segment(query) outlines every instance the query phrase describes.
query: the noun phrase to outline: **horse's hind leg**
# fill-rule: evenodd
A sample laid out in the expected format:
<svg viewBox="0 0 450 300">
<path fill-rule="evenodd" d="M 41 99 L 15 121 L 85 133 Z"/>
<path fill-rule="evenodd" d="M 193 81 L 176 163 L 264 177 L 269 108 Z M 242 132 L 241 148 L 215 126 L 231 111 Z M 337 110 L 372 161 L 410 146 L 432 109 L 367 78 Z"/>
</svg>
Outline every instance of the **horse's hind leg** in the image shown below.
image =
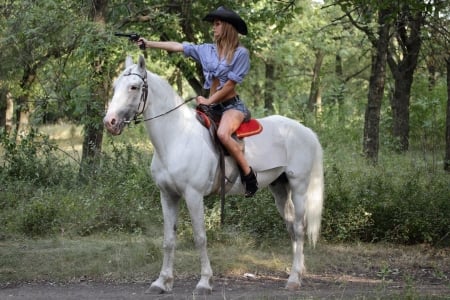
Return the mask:
<svg viewBox="0 0 450 300">
<path fill-rule="evenodd" d="M 292 228 L 292 237 L 293 261 L 291 271 L 286 286 L 287 289 L 298 289 L 301 284 L 301 278 L 305 270 L 304 263 L 304 256 L 303 251 L 305 232 L 305 211 L 307 184 L 306 179 L 290 179 L 291 194 L 293 206 L 292 217 L 293 221 Z"/>
<path fill-rule="evenodd" d="M 285 222 L 289 234 L 292 240 L 293 238 L 293 223 L 294 219 L 293 218 L 294 214 L 293 213 L 293 205 L 291 199 L 291 192 L 288 180 L 285 173 L 283 173 L 273 182 L 269 185 L 269 189 L 272 193 L 274 197 L 276 206 L 278 211 Z"/>
<path fill-rule="evenodd" d="M 179 207 L 179 198 L 173 198 L 161 192 L 161 200 L 164 222 L 164 235 L 163 250 L 164 254 L 162 267 L 158 279 L 152 283 L 150 287 L 145 293 L 160 294 L 172 291 L 174 278 L 173 275 L 173 270 L 174 256 L 176 241 L 176 230 Z"/>
<path fill-rule="evenodd" d="M 291 238 L 293 253 L 293 261 L 290 275 L 285 288 L 292 289 L 296 289 L 300 287 L 301 281 L 301 277 L 304 271 L 304 258 L 303 254 L 304 234 L 304 221 L 306 194 L 306 183 L 299 179 L 295 178 L 288 178 L 284 172 L 280 177 L 269 186 L 269 188 L 274 196 L 276 205 L 279 212 L 285 221 L 288 232 Z"/>
</svg>

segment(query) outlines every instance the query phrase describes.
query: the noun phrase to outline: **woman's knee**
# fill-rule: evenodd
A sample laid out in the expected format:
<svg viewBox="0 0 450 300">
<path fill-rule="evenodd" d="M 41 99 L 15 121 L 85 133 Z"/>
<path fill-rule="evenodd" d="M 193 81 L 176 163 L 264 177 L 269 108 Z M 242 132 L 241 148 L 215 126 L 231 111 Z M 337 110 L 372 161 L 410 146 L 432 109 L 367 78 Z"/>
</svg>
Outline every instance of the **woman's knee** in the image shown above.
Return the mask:
<svg viewBox="0 0 450 300">
<path fill-rule="evenodd" d="M 222 143 L 226 143 L 231 137 L 231 133 L 230 135 L 227 130 L 224 130 L 219 127 L 218 131 L 217 132 L 217 136 Z"/>
</svg>

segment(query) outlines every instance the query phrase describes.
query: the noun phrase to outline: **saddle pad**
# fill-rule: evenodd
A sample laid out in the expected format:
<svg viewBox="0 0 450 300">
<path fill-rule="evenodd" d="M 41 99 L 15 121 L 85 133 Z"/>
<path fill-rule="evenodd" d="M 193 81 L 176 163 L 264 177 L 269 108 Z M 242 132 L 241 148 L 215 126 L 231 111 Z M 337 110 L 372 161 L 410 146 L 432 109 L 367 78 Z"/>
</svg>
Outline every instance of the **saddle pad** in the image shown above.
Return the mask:
<svg viewBox="0 0 450 300">
<path fill-rule="evenodd" d="M 236 131 L 236 135 L 238 138 L 242 138 L 258 134 L 263 130 L 263 128 L 261 124 L 258 120 L 255 119 L 251 119 L 247 122 L 243 122 L 240 126 Z"/>
</svg>

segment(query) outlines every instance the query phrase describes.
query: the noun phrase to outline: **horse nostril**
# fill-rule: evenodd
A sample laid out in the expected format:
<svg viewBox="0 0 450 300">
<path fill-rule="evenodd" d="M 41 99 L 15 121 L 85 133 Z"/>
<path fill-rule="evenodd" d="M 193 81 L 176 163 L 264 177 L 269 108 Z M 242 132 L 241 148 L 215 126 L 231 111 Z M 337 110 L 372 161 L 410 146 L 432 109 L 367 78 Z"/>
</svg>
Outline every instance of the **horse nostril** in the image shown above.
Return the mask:
<svg viewBox="0 0 450 300">
<path fill-rule="evenodd" d="M 115 125 L 116 121 L 115 117 L 114 119 L 113 117 L 110 121 L 111 126 L 112 125 Z"/>
</svg>

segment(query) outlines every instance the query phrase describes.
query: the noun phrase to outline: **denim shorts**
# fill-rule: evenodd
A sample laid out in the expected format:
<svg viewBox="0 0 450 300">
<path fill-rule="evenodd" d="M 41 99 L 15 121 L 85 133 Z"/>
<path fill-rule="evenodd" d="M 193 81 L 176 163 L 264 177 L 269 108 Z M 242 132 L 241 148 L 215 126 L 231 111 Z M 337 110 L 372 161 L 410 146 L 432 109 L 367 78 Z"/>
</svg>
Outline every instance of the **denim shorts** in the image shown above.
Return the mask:
<svg viewBox="0 0 450 300">
<path fill-rule="evenodd" d="M 214 112 L 214 114 L 220 114 L 220 116 L 226 111 L 232 109 L 238 110 L 244 114 L 244 122 L 245 122 L 249 121 L 251 117 L 251 113 L 250 112 L 244 103 L 240 98 L 238 95 L 233 98 L 214 105 L 212 105 L 212 109 Z"/>
</svg>

